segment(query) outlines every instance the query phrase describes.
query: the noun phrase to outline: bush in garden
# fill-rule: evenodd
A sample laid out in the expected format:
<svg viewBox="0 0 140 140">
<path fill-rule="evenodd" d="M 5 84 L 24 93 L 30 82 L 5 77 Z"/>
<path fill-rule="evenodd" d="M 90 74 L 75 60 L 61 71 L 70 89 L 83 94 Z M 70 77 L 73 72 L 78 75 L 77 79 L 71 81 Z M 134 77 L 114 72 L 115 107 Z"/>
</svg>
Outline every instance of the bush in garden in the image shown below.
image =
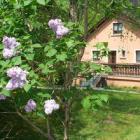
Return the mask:
<svg viewBox="0 0 140 140">
<path fill-rule="evenodd" d="M 42 10 L 34 1 L 30 6 L 30 2 L 22 1 L 19 3 L 9 1 L 9 2 L 3 4 L 3 9 L 1 9 L 2 16 L 4 19 L 0 33 L 1 41 L 3 36 L 2 44 L 4 44 L 0 46 L 1 53 L 0 58 L 1 58 L 0 63 L 1 68 L 0 71 L 1 80 L 0 78 L 0 84 L 2 87 L 0 96 L 0 100 L 4 100 L 9 97 L 15 105 L 15 109 L 20 116 L 24 117 L 23 113 L 31 113 L 31 115 L 36 115 L 43 118 L 43 119 L 47 119 L 48 125 L 48 132 L 47 136 L 43 131 L 38 128 L 39 132 L 43 135 L 49 139 L 53 139 L 51 135 L 49 121 L 52 113 L 57 111 L 59 109 L 63 111 L 64 115 L 63 126 L 64 124 L 64 140 L 68 139 L 69 116 L 71 104 L 74 100 L 74 96 L 72 84 L 73 80 L 79 73 L 84 74 L 90 74 L 94 67 L 94 64 L 88 64 L 88 67 L 84 67 L 85 65 L 80 62 L 80 50 L 85 47 L 85 43 L 82 38 L 82 33 L 79 27 L 76 23 L 68 22 L 63 23 L 61 19 L 53 19 L 49 20 L 49 18 L 44 20 L 48 22 L 39 22 L 43 16 L 42 14 L 38 15 L 37 9 Z M 31 89 L 42 88 L 48 88 L 48 87 L 52 88 L 52 92 L 46 92 L 40 91 L 41 92 L 30 93 Z M 88 98 L 82 102 L 84 107 L 88 104 L 89 108 L 93 105 L 93 95 L 91 100 Z M 55 85 L 60 80 L 60 76 L 64 79 L 62 84 L 63 88 L 56 90 Z M 12 7 L 13 10 L 4 12 L 6 7 Z M 47 32 L 46 36 L 45 41 L 42 33 Z M 37 1 L 42 6 L 44 1 Z M 96 100 L 103 100 L 99 96 Z M 104 96 L 103 101 L 107 101 Z M 15 14 L 18 10 L 19 15 Z M 86 69 L 90 67 L 90 70 Z M 32 123 L 28 121 L 30 125 Z"/>
</svg>

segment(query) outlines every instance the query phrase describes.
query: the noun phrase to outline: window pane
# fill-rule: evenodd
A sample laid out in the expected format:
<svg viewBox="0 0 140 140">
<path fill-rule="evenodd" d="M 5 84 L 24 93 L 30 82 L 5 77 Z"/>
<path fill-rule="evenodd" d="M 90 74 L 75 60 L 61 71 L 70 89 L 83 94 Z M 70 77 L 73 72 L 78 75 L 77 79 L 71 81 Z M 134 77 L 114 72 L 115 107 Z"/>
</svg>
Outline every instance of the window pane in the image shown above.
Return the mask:
<svg viewBox="0 0 140 140">
<path fill-rule="evenodd" d="M 136 51 L 136 62 L 140 62 L 140 51 Z"/>
<path fill-rule="evenodd" d="M 120 24 L 118 28 L 119 31 L 122 31 L 122 24 Z"/>
<path fill-rule="evenodd" d="M 124 50 L 122 50 L 122 57 L 125 57 L 126 55 L 126 51 Z"/>
<path fill-rule="evenodd" d="M 122 33 L 123 28 L 123 24 L 121 23 L 113 23 L 113 32 L 114 34 L 118 34 Z"/>
<path fill-rule="evenodd" d="M 93 60 L 96 61 L 100 59 L 99 57 L 99 53 L 101 52 L 97 51 L 93 51 Z"/>
<path fill-rule="evenodd" d="M 116 32 L 118 28 L 117 25 L 114 25 L 114 29 Z"/>
</svg>

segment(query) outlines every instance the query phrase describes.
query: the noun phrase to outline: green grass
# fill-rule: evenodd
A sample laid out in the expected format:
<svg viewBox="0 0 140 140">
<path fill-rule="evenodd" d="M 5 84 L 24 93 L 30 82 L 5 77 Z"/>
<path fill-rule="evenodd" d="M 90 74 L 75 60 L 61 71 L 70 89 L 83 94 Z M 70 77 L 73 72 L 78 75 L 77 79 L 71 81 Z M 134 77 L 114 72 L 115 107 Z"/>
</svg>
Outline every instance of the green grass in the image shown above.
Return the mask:
<svg viewBox="0 0 140 140">
<path fill-rule="evenodd" d="M 70 125 L 70 140 L 140 140 L 140 94 L 117 93 L 115 93 L 97 92 L 107 94 L 109 95 L 109 101 L 107 105 L 103 108 L 100 109 L 96 112 L 88 111 L 88 112 L 82 109 L 79 101 L 78 98 L 76 102 L 73 106 L 72 111 L 72 117 L 73 115 Z M 4 119 L 0 125 L 0 132 L 7 123 L 8 123 L 10 127 L 9 128 L 13 125 L 12 135 L 15 135 L 15 131 L 16 132 L 20 133 L 13 139 L 22 140 L 32 140 L 30 139 L 39 140 L 45 140 L 45 139 L 35 132 L 24 122 L 19 118 L 12 115 L 13 116 L 9 116 L 5 115 L 7 116 L 0 116 L 1 120 L 3 117 Z M 56 129 L 57 135 L 56 140 L 62 140 L 62 128 L 59 129 L 60 125 L 57 125 L 57 131 Z M 1 132 L 0 134 L 0 138 L 2 137 Z M 56 127 L 55 123 L 53 126 Z M 41 125 L 43 124 L 38 124 Z M 45 129 L 45 124 L 44 127 Z"/>
<path fill-rule="evenodd" d="M 74 137 L 71 139 L 78 140 L 127 140 L 140 140 L 140 95 L 123 93 L 107 93 L 109 96 L 109 103 L 107 107 L 103 109 L 100 109 L 98 112 L 94 113 L 90 112 L 86 112 L 82 110 L 75 115 L 75 127 L 74 125 L 72 126 L 76 129 L 78 126 L 77 132 L 75 133 L 77 137 L 78 138 Z"/>
</svg>

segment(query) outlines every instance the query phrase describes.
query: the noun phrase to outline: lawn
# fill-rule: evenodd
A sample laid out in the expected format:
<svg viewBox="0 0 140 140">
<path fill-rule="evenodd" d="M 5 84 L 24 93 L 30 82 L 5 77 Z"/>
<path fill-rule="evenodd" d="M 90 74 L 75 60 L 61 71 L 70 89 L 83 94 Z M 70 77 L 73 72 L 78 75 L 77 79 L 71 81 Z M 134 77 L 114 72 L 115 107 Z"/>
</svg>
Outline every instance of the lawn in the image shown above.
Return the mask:
<svg viewBox="0 0 140 140">
<path fill-rule="evenodd" d="M 89 112 L 85 112 L 85 111 L 81 109 L 81 111 L 76 113 L 75 118 L 74 117 L 75 122 L 73 126 L 75 129 L 75 134 L 73 138 L 70 139 L 79 140 L 128 140 L 139 140 L 140 138 L 140 95 L 136 94 L 120 93 L 105 93 L 109 95 L 109 101 L 108 105 L 104 108 L 99 110 L 95 113 Z"/>
<path fill-rule="evenodd" d="M 78 98 L 76 102 L 73 106 L 72 111 L 73 117 L 71 121 L 70 128 L 70 140 L 140 140 L 140 94 L 116 93 L 107 92 L 104 92 L 95 91 L 93 92 L 98 94 L 101 93 L 108 94 L 109 96 L 109 101 L 107 105 L 103 108 L 100 109 L 96 112 L 88 111 L 88 112 L 82 109 L 80 105 Z M 20 118 L 13 114 L 14 115 L 9 115 L 5 114 L 7 115 L 0 115 L 0 138 L 1 138 L 6 134 L 10 133 L 8 137 L 14 136 L 13 140 L 32 140 L 30 139 L 39 140 L 43 140 L 45 139 L 35 132 L 24 122 Z M 57 134 L 56 136 L 56 140 L 62 140 L 62 133 L 61 128 L 59 131 L 59 124 L 58 126 L 58 130 L 56 130 Z M 44 126 L 44 131 L 45 129 L 45 124 Z M 1 108 L 3 106 L 1 105 L 0 105 Z"/>
</svg>

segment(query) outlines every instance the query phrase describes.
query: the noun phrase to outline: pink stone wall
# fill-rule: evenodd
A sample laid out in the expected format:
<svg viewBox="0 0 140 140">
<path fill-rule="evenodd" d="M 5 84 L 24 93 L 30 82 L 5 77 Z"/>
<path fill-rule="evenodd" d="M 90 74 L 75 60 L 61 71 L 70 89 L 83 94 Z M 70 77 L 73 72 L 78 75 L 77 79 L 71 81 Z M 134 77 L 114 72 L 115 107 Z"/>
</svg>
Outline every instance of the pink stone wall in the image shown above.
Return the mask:
<svg viewBox="0 0 140 140">
<path fill-rule="evenodd" d="M 130 87 L 134 88 L 135 87 L 140 88 L 140 78 L 129 77 L 125 77 L 113 76 L 108 76 L 106 79 L 106 81 L 108 86 L 121 87 Z"/>
</svg>

